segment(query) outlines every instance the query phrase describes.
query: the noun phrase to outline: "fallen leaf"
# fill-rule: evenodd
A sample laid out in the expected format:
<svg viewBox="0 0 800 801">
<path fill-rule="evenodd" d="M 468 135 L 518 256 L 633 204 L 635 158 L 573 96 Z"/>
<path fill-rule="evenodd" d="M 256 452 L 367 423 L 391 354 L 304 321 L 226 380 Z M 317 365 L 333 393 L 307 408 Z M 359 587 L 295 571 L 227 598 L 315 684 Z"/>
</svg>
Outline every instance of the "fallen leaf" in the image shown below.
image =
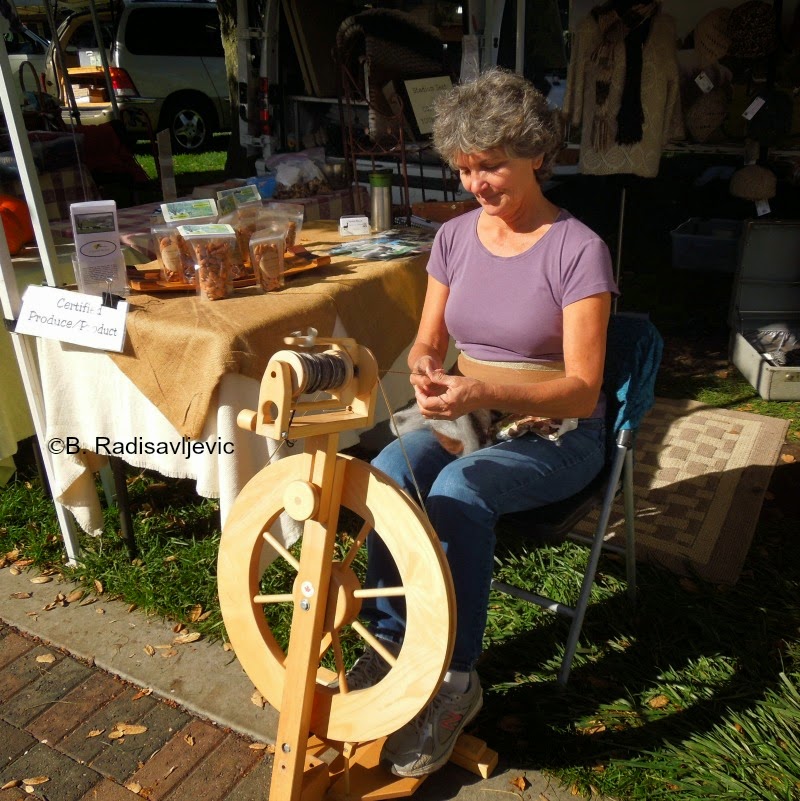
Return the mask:
<svg viewBox="0 0 800 801">
<path fill-rule="evenodd" d="M 662 694 L 654 697 L 649 700 L 648 703 L 649 706 L 654 709 L 660 709 L 666 707 L 670 702 L 669 698 Z"/>
<path fill-rule="evenodd" d="M 20 575 L 21 571 L 21 570 L 17 568 L 12 566 L 9 570 L 10 575 Z"/>
<path fill-rule="evenodd" d="M 162 650 L 161 655 L 163 658 L 167 658 L 178 655 L 178 651 L 173 648 L 168 649 L 170 650 L 163 651 Z"/>
<path fill-rule="evenodd" d="M 259 751 L 262 750 L 266 750 L 268 744 L 264 743 L 252 743 L 248 746 L 250 750 L 255 750 Z"/>
<path fill-rule="evenodd" d="M 740 723 L 734 723 L 733 725 L 736 731 L 742 734 L 744 730 Z"/>
<path fill-rule="evenodd" d="M 203 613 L 201 604 L 196 604 L 191 607 L 189 611 L 188 616 L 190 622 L 197 622 Z"/>
<path fill-rule="evenodd" d="M 134 701 L 138 700 L 144 697 L 150 696 L 152 692 L 152 688 L 146 688 L 140 690 L 136 693 L 132 699 Z"/>
<path fill-rule="evenodd" d="M 16 560 L 19 556 L 19 551 L 17 548 L 5 553 L 6 558 L 11 561 Z"/>
<path fill-rule="evenodd" d="M 134 793 L 139 794 L 142 789 L 142 785 L 137 782 L 130 782 L 125 785 L 126 789 Z"/>
<path fill-rule="evenodd" d="M 105 612 L 104 608 L 98 608 L 94 611 L 96 611 L 96 613 L 101 615 L 105 614 Z"/>
<path fill-rule="evenodd" d="M 184 735 L 184 741 L 190 746 L 194 746 L 195 744 L 195 739 L 192 735 L 186 734 L 188 735 Z"/>
<path fill-rule="evenodd" d="M 581 734 L 590 735 L 601 733 L 606 730 L 606 725 L 599 721 L 593 721 L 584 727 L 579 727 L 578 730 Z"/>
<path fill-rule="evenodd" d="M 172 555 L 165 558 L 164 558 L 163 562 L 166 563 L 176 561 L 178 557 L 176 555 Z"/>
<path fill-rule="evenodd" d="M 54 602 L 51 602 L 43 607 L 43 611 L 52 611 L 58 605 Z"/>
<path fill-rule="evenodd" d="M 155 654 L 155 650 L 152 645 L 147 644 L 144 648 L 144 650 L 147 655 L 152 656 Z"/>
<path fill-rule="evenodd" d="M 0 791 L 2 791 L 16 787 L 20 786 L 22 782 L 18 779 L 7 781 L 4 785 L 0 787 Z"/>
<path fill-rule="evenodd" d="M 224 642 L 223 645 L 223 650 L 226 651 L 233 651 L 233 647 L 231 643 L 229 642 Z"/>
<path fill-rule="evenodd" d="M 187 632 L 176 637 L 173 641 L 173 643 L 178 644 L 186 644 L 194 642 L 201 638 L 201 634 L 198 632 Z"/>
<path fill-rule="evenodd" d="M 35 561 L 31 558 L 25 558 L 23 559 L 18 559 L 14 561 L 13 566 L 19 568 L 27 567 L 33 564 Z"/>
<path fill-rule="evenodd" d="M 10 595 L 10 598 L 15 599 L 27 599 L 32 597 L 32 592 L 15 592 Z"/>
<path fill-rule="evenodd" d="M 796 460 L 794 456 L 790 454 L 782 454 L 780 458 L 785 463 L 794 463 Z"/>
<path fill-rule="evenodd" d="M 104 729 L 92 729 L 86 736 L 87 738 L 91 738 L 99 736 L 106 730 Z"/>
<path fill-rule="evenodd" d="M 109 733 L 108 738 L 111 740 L 117 740 L 123 738 L 124 736 L 123 732 L 119 731 L 118 729 L 114 729 Z"/>
<path fill-rule="evenodd" d="M 61 603 L 65 601 L 66 600 L 66 596 L 62 593 L 59 592 L 55 598 L 55 602 Z"/>
<path fill-rule="evenodd" d="M 49 781 L 51 779 L 47 776 L 35 776 L 37 777 L 25 778 L 22 779 L 22 783 L 26 785 L 33 786 L 43 784 Z"/>
<path fill-rule="evenodd" d="M 47 664 L 51 664 L 56 661 L 56 657 L 52 654 L 44 654 L 36 657 L 37 663 Z"/>
<path fill-rule="evenodd" d="M 102 584 L 100 580 L 96 579 L 94 581 L 94 586 L 96 591 L 99 595 L 103 594 L 104 590 L 103 584 Z"/>
<path fill-rule="evenodd" d="M 251 701 L 254 705 L 264 708 L 266 702 L 263 696 L 258 690 L 254 690 L 251 696 Z"/>
<path fill-rule="evenodd" d="M 183 624 L 179 622 L 174 625 L 172 629 L 173 633 L 177 633 L 181 632 L 184 628 Z"/>
<path fill-rule="evenodd" d="M 94 597 L 90 596 L 85 598 L 79 603 L 79 606 L 84 606 L 89 605 L 95 603 L 97 599 Z"/>
<path fill-rule="evenodd" d="M 129 613 L 131 613 L 137 609 L 137 604 L 133 603 L 132 603 L 128 606 L 127 611 Z"/>
<path fill-rule="evenodd" d="M 209 618 L 212 614 L 211 610 L 209 610 L 198 617 L 196 622 L 200 622 L 205 620 Z"/>
<path fill-rule="evenodd" d="M 109 735 L 109 738 L 115 732 L 119 732 L 119 736 L 138 735 L 147 732 L 148 728 L 145 726 L 140 724 L 120 723 L 115 723 L 112 731 Z"/>
<path fill-rule="evenodd" d="M 69 603 L 73 603 L 81 600 L 85 594 L 83 589 L 75 589 L 66 595 L 66 601 Z"/>
<path fill-rule="evenodd" d="M 36 584 L 42 584 L 52 582 L 52 576 L 39 575 L 41 576 L 36 576 L 30 579 L 30 582 Z"/>
<path fill-rule="evenodd" d="M 576 784 L 573 784 L 570 789 L 571 794 L 574 796 L 580 796 L 581 794 Z"/>
<path fill-rule="evenodd" d="M 521 792 L 524 792 L 530 785 L 530 783 L 525 776 L 519 776 L 514 779 L 510 781 L 510 784 L 515 787 Z"/>
</svg>

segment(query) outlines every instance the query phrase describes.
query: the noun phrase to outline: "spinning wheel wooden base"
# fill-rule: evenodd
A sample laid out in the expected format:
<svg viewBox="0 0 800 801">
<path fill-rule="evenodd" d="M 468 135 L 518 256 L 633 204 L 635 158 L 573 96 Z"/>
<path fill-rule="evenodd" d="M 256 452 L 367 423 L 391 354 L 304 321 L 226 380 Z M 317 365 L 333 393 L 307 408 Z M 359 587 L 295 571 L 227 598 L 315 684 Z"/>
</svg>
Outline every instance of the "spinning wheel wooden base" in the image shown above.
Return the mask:
<svg viewBox="0 0 800 801">
<path fill-rule="evenodd" d="M 451 656 L 454 633 L 454 598 L 449 570 L 437 538 L 419 507 L 384 475 L 364 462 L 338 454 L 338 431 L 371 424 L 376 390 L 377 368 L 371 352 L 349 340 L 317 340 L 330 348 L 310 368 L 308 356 L 281 351 L 269 362 L 261 387 L 258 411 L 239 414 L 240 425 L 279 440 L 305 438 L 304 453 L 279 460 L 263 469 L 245 486 L 233 506 L 223 532 L 218 559 L 218 586 L 223 619 L 239 661 L 259 691 L 280 713 L 270 796 L 271 801 L 314 801 L 323 797 L 357 799 L 395 798 L 411 794 L 420 780 L 398 780 L 379 767 L 380 740 L 412 719 L 430 701 L 439 686 Z M 406 633 L 398 656 L 389 653 L 358 619 L 363 601 L 381 597 L 403 597 L 406 610 Z M 390 667 L 384 678 L 373 687 L 349 690 L 342 650 L 342 636 L 358 636 L 384 656 Z M 394 587 L 363 588 L 355 568 L 357 554 L 372 531 L 394 560 L 400 582 Z M 310 403 L 297 400 L 309 382 L 305 369 L 313 370 L 316 384 L 326 370 L 325 359 L 347 361 L 330 365 L 330 375 L 344 376 L 342 387 L 320 387 L 332 397 Z M 342 555 L 336 531 L 342 508 L 363 521 L 360 530 Z M 299 549 L 289 550 L 274 529 L 283 514 L 304 524 Z M 291 610 L 290 640 L 286 650 L 276 641 L 268 617 L 282 607 Z M 290 588 L 264 592 L 262 581 L 270 564 L 293 575 Z M 493 752 L 484 754 L 474 745 L 459 749 L 461 763 L 475 768 L 482 759 L 490 772 Z M 341 754 L 329 764 L 318 757 L 333 746 Z M 332 669 L 320 663 L 332 653 Z"/>
</svg>

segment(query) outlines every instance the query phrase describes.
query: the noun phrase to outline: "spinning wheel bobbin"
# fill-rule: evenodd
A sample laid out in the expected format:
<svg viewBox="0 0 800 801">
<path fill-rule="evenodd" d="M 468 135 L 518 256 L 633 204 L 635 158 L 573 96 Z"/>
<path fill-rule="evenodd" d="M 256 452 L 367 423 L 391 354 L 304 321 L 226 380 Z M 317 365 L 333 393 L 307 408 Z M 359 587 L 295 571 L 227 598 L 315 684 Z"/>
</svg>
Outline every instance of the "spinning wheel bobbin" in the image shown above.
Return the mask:
<svg viewBox="0 0 800 801">
<path fill-rule="evenodd" d="M 423 708 L 437 690 L 450 659 L 454 635 L 454 597 L 448 566 L 432 528 L 419 507 L 390 479 L 366 463 L 337 453 L 339 431 L 372 424 L 378 371 L 371 353 L 351 340 L 317 340 L 330 348 L 322 353 L 277 352 L 270 361 L 262 381 L 257 411 L 243 411 L 238 418 L 241 426 L 277 439 L 305 439 L 305 453 L 277 460 L 260 471 L 241 491 L 224 526 L 218 565 L 219 598 L 228 634 L 241 664 L 262 695 L 280 712 L 270 797 L 271 801 L 395 797 L 411 794 L 421 780 L 395 778 L 377 765 L 382 738 L 401 727 Z M 398 595 L 406 599 L 406 637 L 396 658 L 357 620 L 364 600 Z M 384 655 L 391 669 L 374 687 L 349 690 L 340 637 L 347 628 Z M 363 588 L 354 568 L 355 556 L 373 530 L 395 561 L 401 584 L 393 587 Z M 263 593 L 260 587 L 264 567 L 276 557 L 296 572 L 290 592 Z M 335 559 L 337 523 L 342 506 L 364 521 L 343 558 Z M 282 604 L 292 605 L 292 621 L 287 651 L 277 642 L 264 611 Z M 271 529 L 283 513 L 304 524 L 299 558 Z M 316 757 L 336 742 L 344 756 L 327 765 Z M 304 402 L 300 397 L 310 386 L 330 394 L 331 399 Z M 332 651 L 335 672 L 319 665 L 326 652 Z"/>
</svg>

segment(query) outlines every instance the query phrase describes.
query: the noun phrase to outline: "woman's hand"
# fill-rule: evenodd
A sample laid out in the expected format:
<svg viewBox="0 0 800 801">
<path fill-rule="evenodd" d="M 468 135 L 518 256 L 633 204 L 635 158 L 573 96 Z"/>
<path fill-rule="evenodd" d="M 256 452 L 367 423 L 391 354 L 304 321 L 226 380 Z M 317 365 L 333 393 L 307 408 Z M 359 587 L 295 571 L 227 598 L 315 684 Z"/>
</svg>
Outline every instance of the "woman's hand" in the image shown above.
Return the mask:
<svg viewBox="0 0 800 801">
<path fill-rule="evenodd" d="M 440 368 L 426 374 L 426 382 L 424 386 L 415 384 L 415 397 L 423 417 L 430 419 L 440 419 L 453 420 L 481 407 L 483 382 L 462 376 L 449 375 Z"/>
</svg>

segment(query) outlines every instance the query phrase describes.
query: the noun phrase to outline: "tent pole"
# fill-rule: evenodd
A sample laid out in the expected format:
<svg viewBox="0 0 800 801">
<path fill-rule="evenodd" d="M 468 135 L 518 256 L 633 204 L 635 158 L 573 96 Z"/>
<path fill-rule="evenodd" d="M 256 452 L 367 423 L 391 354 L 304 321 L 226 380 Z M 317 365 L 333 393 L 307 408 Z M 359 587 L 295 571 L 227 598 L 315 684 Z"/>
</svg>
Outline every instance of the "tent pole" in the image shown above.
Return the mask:
<svg viewBox="0 0 800 801">
<path fill-rule="evenodd" d="M 11 96 L 12 81 L 10 64 L 4 40 L 0 36 L 0 101 L 7 121 L 15 155 L 30 211 L 46 277 L 50 286 L 58 286 L 61 282 L 54 269 L 57 264 L 51 232 L 48 226 L 36 170 L 17 99 Z M 52 459 L 46 444 L 46 423 L 43 391 L 37 365 L 34 342 L 31 337 L 12 333 L 12 340 L 48 480 L 51 487 L 55 487 Z M 15 321 L 19 316 L 21 301 L 5 233 L 0 225 L 0 304 L 5 319 Z M 54 501 L 56 513 L 69 562 L 74 563 L 80 554 L 74 522 L 66 508 Z"/>
</svg>

